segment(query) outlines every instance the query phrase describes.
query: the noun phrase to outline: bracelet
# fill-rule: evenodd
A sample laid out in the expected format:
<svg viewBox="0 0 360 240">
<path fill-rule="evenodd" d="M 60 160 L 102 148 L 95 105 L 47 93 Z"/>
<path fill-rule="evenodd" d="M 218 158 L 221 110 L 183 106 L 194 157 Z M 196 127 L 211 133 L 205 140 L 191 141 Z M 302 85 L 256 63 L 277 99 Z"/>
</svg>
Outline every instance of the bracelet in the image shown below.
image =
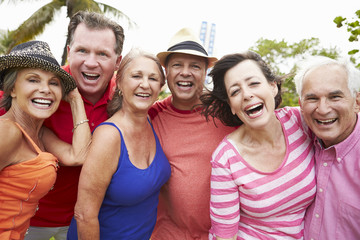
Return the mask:
<svg viewBox="0 0 360 240">
<path fill-rule="evenodd" d="M 72 131 L 73 133 L 75 129 L 80 125 L 84 123 L 89 122 L 89 120 L 87 119 L 83 119 L 85 120 L 82 120 L 74 125 L 74 129 L 73 127 Z"/>
</svg>

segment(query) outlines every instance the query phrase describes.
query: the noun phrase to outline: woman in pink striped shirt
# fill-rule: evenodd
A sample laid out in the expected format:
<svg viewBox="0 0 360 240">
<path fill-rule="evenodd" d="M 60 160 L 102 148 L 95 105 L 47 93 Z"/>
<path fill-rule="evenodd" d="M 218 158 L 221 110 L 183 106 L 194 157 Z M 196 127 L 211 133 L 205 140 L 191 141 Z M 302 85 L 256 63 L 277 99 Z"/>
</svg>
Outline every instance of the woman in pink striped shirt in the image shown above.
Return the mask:
<svg viewBox="0 0 360 240">
<path fill-rule="evenodd" d="M 214 86 L 212 90 L 201 97 L 204 106 L 203 113 L 207 118 L 212 117 L 218 118 L 227 126 L 239 126 L 236 130 L 224 138 L 212 155 L 211 196 L 210 210 L 212 223 L 209 239 L 303 239 L 303 222 L 306 209 L 314 199 L 316 188 L 313 146 L 310 133 L 301 116 L 299 109 L 287 107 L 280 109 L 276 109 L 281 102 L 281 78 L 273 74 L 271 70 L 258 54 L 251 52 L 226 55 L 216 63 L 210 74 L 213 79 Z"/>
</svg>

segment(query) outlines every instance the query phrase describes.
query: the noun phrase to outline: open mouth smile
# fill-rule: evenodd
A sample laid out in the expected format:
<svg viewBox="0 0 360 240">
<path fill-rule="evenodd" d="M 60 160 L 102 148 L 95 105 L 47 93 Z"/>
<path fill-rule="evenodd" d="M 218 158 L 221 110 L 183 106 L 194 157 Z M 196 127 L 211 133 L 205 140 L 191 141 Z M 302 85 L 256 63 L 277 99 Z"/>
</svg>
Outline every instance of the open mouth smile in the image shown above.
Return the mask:
<svg viewBox="0 0 360 240">
<path fill-rule="evenodd" d="M 53 101 L 45 99 L 33 99 L 31 100 L 33 104 L 39 107 L 50 107 L 52 105 Z"/>
<path fill-rule="evenodd" d="M 329 125 L 335 122 L 336 120 L 337 122 L 337 118 L 333 118 L 331 119 L 323 120 L 315 119 L 316 122 L 321 125 Z"/>
<path fill-rule="evenodd" d="M 256 104 L 245 109 L 245 112 L 250 118 L 254 118 L 262 114 L 263 110 L 263 104 L 261 103 L 257 103 L 259 104 Z"/>
<path fill-rule="evenodd" d="M 143 98 L 149 98 L 151 95 L 148 93 L 138 93 L 136 94 L 135 95 L 135 96 Z"/>
<path fill-rule="evenodd" d="M 100 76 L 99 74 L 95 74 L 87 73 L 82 72 L 82 74 L 85 79 L 93 81 L 93 80 L 97 80 Z"/>
<path fill-rule="evenodd" d="M 175 83 L 178 85 L 176 86 L 183 87 L 192 87 L 193 85 L 193 83 L 184 81 L 179 82 Z"/>
</svg>

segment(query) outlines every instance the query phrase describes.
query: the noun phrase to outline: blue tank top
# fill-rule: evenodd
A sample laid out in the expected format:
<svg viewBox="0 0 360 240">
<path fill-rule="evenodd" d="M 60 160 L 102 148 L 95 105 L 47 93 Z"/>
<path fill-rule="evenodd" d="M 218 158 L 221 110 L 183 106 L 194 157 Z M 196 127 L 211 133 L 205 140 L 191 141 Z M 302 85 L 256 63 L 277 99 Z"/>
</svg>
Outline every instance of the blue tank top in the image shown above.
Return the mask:
<svg viewBox="0 0 360 240">
<path fill-rule="evenodd" d="M 109 122 L 105 122 L 99 125 L 110 125 L 115 127 L 119 131 L 121 138 L 121 152 L 117 169 L 112 178 L 104 197 L 102 205 L 99 212 L 100 236 L 100 240 L 116 239 L 139 240 L 149 239 L 154 228 L 156 222 L 158 199 L 161 186 L 168 181 L 171 173 L 170 165 L 163 151 L 157 136 L 152 127 L 156 142 L 156 153 L 152 162 L 148 168 L 144 169 L 140 169 L 136 167 L 131 163 L 121 130 L 114 124 Z M 73 218 L 68 231 L 68 240 L 77 239 L 77 230 L 75 218 Z"/>
</svg>

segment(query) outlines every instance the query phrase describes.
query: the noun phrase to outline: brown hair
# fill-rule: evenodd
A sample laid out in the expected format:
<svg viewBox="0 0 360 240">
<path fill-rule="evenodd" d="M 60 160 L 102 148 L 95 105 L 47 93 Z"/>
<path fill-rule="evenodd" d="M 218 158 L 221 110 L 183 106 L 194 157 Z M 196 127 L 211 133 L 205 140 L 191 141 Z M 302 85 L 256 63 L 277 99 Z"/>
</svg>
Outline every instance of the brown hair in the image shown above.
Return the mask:
<svg viewBox="0 0 360 240">
<path fill-rule="evenodd" d="M 227 92 L 225 86 L 224 78 L 227 71 L 234 67 L 238 64 L 246 60 L 252 60 L 258 65 L 268 82 L 276 82 L 278 90 L 278 92 L 275 98 L 275 109 L 279 106 L 282 100 L 281 93 L 281 88 L 282 78 L 274 74 L 270 68 L 264 61 L 259 54 L 251 51 L 246 51 L 248 52 L 242 53 L 230 54 L 223 57 L 215 63 L 214 67 L 209 74 L 212 78 L 214 86 L 212 90 L 199 97 L 202 102 L 202 107 L 203 105 L 202 113 L 206 118 L 208 120 L 210 116 L 214 118 L 220 119 L 222 123 L 228 126 L 239 126 L 244 123 L 239 119 L 237 115 L 232 114 L 231 109 L 228 103 L 228 97 Z"/>
<path fill-rule="evenodd" d="M 68 28 L 67 44 L 70 45 L 72 44 L 74 34 L 77 27 L 80 23 L 84 23 L 88 28 L 93 29 L 105 29 L 110 28 L 114 33 L 116 42 L 115 46 L 115 50 L 116 54 L 121 55 L 123 49 L 124 37 L 124 32 L 122 27 L 118 24 L 99 13 L 86 11 L 79 11 L 72 16 L 69 23 Z"/>
</svg>

